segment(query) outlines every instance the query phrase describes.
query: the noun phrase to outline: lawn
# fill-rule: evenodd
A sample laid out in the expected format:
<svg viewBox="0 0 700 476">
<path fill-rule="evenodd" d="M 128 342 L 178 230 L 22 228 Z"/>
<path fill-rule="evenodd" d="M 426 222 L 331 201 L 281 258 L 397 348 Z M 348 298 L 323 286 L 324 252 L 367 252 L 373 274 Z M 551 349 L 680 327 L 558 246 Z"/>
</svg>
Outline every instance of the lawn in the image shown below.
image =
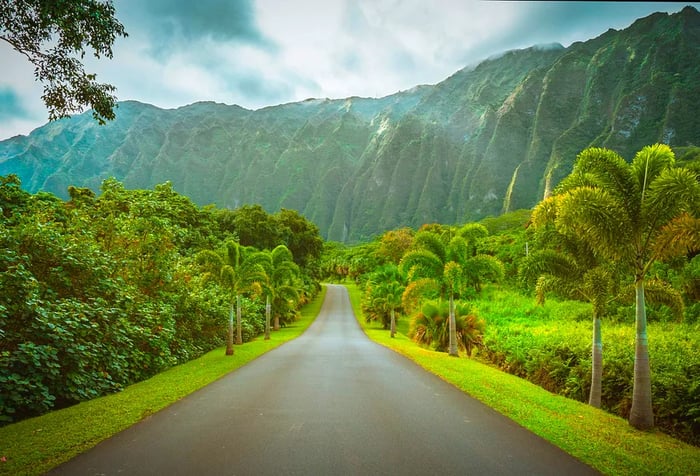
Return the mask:
<svg viewBox="0 0 700 476">
<path fill-rule="evenodd" d="M 241 346 L 236 346 L 234 357 L 225 356 L 224 347 L 216 349 L 195 360 L 172 368 L 151 378 L 128 387 L 121 392 L 81 403 L 77 405 L 0 428 L 0 475 L 36 475 L 41 474 L 85 451 L 105 439 L 129 427 L 147 416 L 160 410 L 242 366 L 263 354 L 300 335 L 318 315 L 326 290 L 324 286 L 322 293 L 312 302 L 303 308 L 301 318 L 293 324 L 273 333 L 270 340 L 265 341 L 262 336 Z"/>
<path fill-rule="evenodd" d="M 603 473 L 609 475 L 700 475 L 700 449 L 684 443 L 658 431 L 644 432 L 634 429 L 623 419 L 579 402 L 553 394 L 527 381 L 466 357 L 456 358 L 419 346 L 406 337 L 409 319 L 399 319 L 397 338 L 391 339 L 388 332 L 375 323 L 368 324 L 362 317 L 360 305 L 361 293 L 355 285 L 347 285 L 358 320 L 369 338 L 405 356 L 435 374 Z"/>
</svg>

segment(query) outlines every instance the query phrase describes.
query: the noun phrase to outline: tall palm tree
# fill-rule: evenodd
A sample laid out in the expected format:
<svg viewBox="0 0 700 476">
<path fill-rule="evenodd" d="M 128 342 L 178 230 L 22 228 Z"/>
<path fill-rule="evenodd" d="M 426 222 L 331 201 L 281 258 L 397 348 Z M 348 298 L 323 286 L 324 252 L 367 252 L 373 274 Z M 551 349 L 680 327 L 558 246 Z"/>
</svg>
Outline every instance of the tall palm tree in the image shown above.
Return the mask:
<svg viewBox="0 0 700 476">
<path fill-rule="evenodd" d="M 402 298 L 405 288 L 405 279 L 401 274 L 397 266 L 393 262 L 380 267 L 370 274 L 366 283 L 362 303 L 362 309 L 368 320 L 379 320 L 383 325 L 384 329 L 391 329 L 391 337 L 394 337 L 396 330 L 396 313 L 402 306 Z"/>
<path fill-rule="evenodd" d="M 225 243 L 225 247 L 222 253 L 218 253 L 211 250 L 203 250 L 197 254 L 196 261 L 206 269 L 207 277 L 212 279 L 229 292 L 231 298 L 229 312 L 228 329 L 226 347 L 226 355 L 234 355 L 234 336 L 233 327 L 234 305 L 236 317 L 236 345 L 242 344 L 242 324 L 241 297 L 244 292 L 251 291 L 259 291 L 262 284 L 268 279 L 265 270 L 265 266 L 270 260 L 269 256 L 252 248 L 245 248 L 235 241 L 230 240 Z"/>
<path fill-rule="evenodd" d="M 266 322 L 265 339 L 269 339 L 270 331 L 270 313 L 274 318 L 273 330 L 280 330 L 280 318 L 293 312 L 299 300 L 299 277 L 300 271 L 298 265 L 294 262 L 292 252 L 284 245 L 279 245 L 272 250 L 268 252 L 270 260 L 266 265 L 267 278 L 265 282 L 263 291 L 267 298 L 266 313 Z"/>
<path fill-rule="evenodd" d="M 465 227 L 453 236 L 439 236 L 433 232 L 423 231 L 416 234 L 414 241 L 414 249 L 405 254 L 400 263 L 400 269 L 413 285 L 419 283 L 428 290 L 437 288 L 440 297 L 450 302 L 449 325 L 449 340 L 448 353 L 452 356 L 458 356 L 458 347 L 454 306 L 454 299 L 463 292 L 465 285 L 471 285 L 478 289 L 477 284 L 482 282 L 484 278 L 496 280 L 503 276 L 503 265 L 494 257 L 475 254 L 474 238 L 488 232 L 482 227 Z"/>
<path fill-rule="evenodd" d="M 405 254 L 400 263 L 400 271 L 408 277 L 409 281 L 415 281 L 420 280 L 426 284 L 435 283 L 442 299 L 447 295 L 450 303 L 449 321 L 448 328 L 449 344 L 448 351 L 449 355 L 457 357 L 458 353 L 455 331 L 455 318 L 452 305 L 455 293 L 459 286 L 460 264 L 450 259 L 451 251 L 436 234 L 426 231 L 422 231 L 416 234 L 414 241 L 414 250 Z M 464 240 L 456 237 L 453 248 L 460 248 Z"/>
<path fill-rule="evenodd" d="M 559 234 L 549 226 L 556 214 L 550 197 L 535 208 L 532 221 L 539 232 L 540 241 L 548 247 L 530 253 L 521 264 L 520 273 L 525 280 L 536 280 L 536 295 L 538 303 L 544 303 L 546 294 L 551 291 L 566 298 L 590 302 L 592 306 L 593 327 L 592 338 L 592 359 L 591 386 L 589 396 L 589 404 L 597 408 L 601 406 L 603 362 L 603 354 L 601 320 L 607 306 L 617 295 L 617 282 L 607 263 L 601 262 L 595 255 L 585 241 L 577 237 L 569 237 Z"/>
<path fill-rule="evenodd" d="M 649 268 L 656 261 L 680 249 L 686 249 L 690 242 L 677 243 L 686 234 L 682 232 L 691 221 L 687 217 L 696 217 L 700 208 L 700 186 L 694 173 L 676 166 L 672 149 L 662 143 L 640 149 L 630 165 L 612 150 L 590 147 L 579 154 L 571 175 L 565 179 L 555 192 L 558 212 L 555 221 L 557 228 L 567 235 L 578 234 L 586 240 L 597 254 L 617 262 L 634 276 L 636 310 L 635 315 L 636 328 L 633 397 L 629 423 L 639 429 L 650 429 L 654 423 L 651 394 L 651 382 L 645 302 L 645 282 Z"/>
<path fill-rule="evenodd" d="M 376 284 L 373 293 L 373 298 L 371 304 L 372 308 L 384 314 L 388 313 L 390 317 L 390 337 L 394 339 L 396 332 L 396 311 L 401 308 L 402 300 L 402 296 L 405 288 L 399 281 L 385 281 Z"/>
</svg>

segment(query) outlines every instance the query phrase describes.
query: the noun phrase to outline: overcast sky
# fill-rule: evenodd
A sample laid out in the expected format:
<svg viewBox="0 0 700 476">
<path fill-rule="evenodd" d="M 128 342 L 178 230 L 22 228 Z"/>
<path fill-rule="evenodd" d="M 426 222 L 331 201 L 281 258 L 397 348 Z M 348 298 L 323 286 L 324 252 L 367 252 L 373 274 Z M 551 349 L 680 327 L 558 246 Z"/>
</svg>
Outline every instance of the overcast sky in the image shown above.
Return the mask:
<svg viewBox="0 0 700 476">
<path fill-rule="evenodd" d="M 421 84 L 436 84 L 460 69 L 507 50 L 555 42 L 566 46 L 598 36 L 610 28 L 624 29 L 636 19 L 658 11 L 673 13 L 690 4 L 700 10 L 699 3 L 555 2 L 442 0 L 114 0 L 117 17 L 125 26 L 130 37 L 117 39 L 112 60 L 86 60 L 87 70 L 98 74 L 98 81 L 116 85 L 119 100 L 133 99 L 168 109 L 207 99 L 252 109 L 315 97 L 342 98 L 350 96 L 380 97 Z M 25 134 L 47 122 L 47 112 L 41 100 L 42 86 L 34 81 L 33 66 L 0 40 L 0 140 L 19 134 Z"/>
</svg>

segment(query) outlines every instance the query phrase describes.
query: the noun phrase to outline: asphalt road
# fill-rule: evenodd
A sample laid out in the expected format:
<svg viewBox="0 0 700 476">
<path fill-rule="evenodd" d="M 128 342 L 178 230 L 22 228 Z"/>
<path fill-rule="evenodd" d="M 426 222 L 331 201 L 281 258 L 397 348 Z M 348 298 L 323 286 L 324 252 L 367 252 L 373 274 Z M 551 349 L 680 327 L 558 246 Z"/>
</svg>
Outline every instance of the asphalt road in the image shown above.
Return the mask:
<svg viewBox="0 0 700 476">
<path fill-rule="evenodd" d="M 345 475 L 395 474 L 400 475 L 581 475 L 598 474 L 589 467 L 395 353 L 368 340 L 354 319 L 346 289 L 330 285 L 320 314 L 305 334 L 256 360 L 53 470 L 51 474 L 82 475 Z"/>
</svg>

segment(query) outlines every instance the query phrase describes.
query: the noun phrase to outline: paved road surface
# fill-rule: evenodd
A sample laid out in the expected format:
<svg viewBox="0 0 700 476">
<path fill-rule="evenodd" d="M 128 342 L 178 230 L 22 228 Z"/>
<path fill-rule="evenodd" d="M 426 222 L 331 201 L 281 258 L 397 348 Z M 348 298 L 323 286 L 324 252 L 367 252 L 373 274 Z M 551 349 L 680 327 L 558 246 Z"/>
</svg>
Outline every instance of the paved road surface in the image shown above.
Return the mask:
<svg viewBox="0 0 700 476">
<path fill-rule="evenodd" d="M 342 475 L 346 474 L 447 475 L 585 475 L 597 473 L 570 456 L 400 356 L 368 340 L 354 319 L 345 288 L 331 285 L 319 316 L 303 336 L 286 344 L 121 433 L 54 470 L 52 474 L 81 475 Z"/>
</svg>

